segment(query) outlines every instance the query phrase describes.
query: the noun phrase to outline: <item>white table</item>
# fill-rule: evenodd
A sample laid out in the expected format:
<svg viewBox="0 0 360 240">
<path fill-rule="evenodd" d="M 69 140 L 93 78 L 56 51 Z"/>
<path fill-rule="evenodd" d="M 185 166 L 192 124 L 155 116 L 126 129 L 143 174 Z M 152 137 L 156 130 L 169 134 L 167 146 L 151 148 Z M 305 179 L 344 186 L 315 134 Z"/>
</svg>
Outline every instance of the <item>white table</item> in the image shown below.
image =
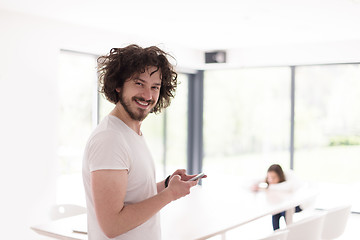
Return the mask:
<svg viewBox="0 0 360 240">
<path fill-rule="evenodd" d="M 82 214 L 75 216 L 61 219 L 53 221 L 52 222 L 40 225 L 33 226 L 30 228 L 39 234 L 58 239 L 69 240 L 87 240 L 86 227 L 87 223 L 86 214 Z"/>
<path fill-rule="evenodd" d="M 308 188 L 300 189 L 295 192 L 285 192 L 269 190 L 261 191 L 255 193 L 243 188 L 233 189 L 227 189 L 222 187 L 217 189 L 199 188 L 193 190 L 189 196 L 178 200 L 165 207 L 162 211 L 162 224 L 163 240 L 171 240 L 206 239 L 218 235 L 223 235 L 228 231 L 265 216 L 274 214 L 286 211 L 288 224 L 292 221 L 292 215 L 296 206 L 315 200 L 317 194 L 316 190 Z"/>
<path fill-rule="evenodd" d="M 224 236 L 225 232 L 270 214 L 275 214 L 283 211 L 287 211 L 288 217 L 287 221 L 291 221 L 292 212 L 295 207 L 304 203 L 310 201 L 316 197 L 317 192 L 311 189 L 301 189 L 295 192 L 284 192 L 268 190 L 255 193 L 241 188 L 235 189 L 198 187 L 193 188 L 191 194 L 185 197 L 171 203 L 161 211 L 161 220 L 163 240 L 195 240 L 206 239 L 218 235 Z M 76 233 L 72 230 L 86 231 L 86 214 L 59 220 L 43 225 L 33 226 L 32 229 L 40 234 L 53 237 L 59 239 L 86 240 L 88 235 L 81 233 Z"/>
</svg>

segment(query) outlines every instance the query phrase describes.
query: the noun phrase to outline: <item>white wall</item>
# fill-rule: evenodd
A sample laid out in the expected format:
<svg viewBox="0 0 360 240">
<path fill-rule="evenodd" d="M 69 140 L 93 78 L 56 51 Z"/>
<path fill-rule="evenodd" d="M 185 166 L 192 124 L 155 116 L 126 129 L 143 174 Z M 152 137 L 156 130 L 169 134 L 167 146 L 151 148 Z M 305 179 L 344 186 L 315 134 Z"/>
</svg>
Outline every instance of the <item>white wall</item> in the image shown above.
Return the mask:
<svg viewBox="0 0 360 240">
<path fill-rule="evenodd" d="M 4 12 L 0 12 L 0 30 L 1 34 L 0 47 L 0 83 L 1 87 L 0 102 L 1 115 L 0 132 L 0 154 L 1 168 L 0 181 L 1 197 L 0 213 L 1 238 L 8 239 L 29 239 L 29 224 L 43 220 L 46 216 L 45 208 L 55 201 L 54 177 L 55 173 L 56 115 L 56 66 L 57 50 L 54 43 L 55 38 L 49 24 L 39 24 L 36 20 L 24 18 Z"/>
<path fill-rule="evenodd" d="M 192 65 L 197 64 L 195 59 L 201 59 L 201 53 L 155 42 L 145 41 L 134 36 L 127 36 L 105 32 L 100 30 L 60 23 L 45 19 L 0 10 L 0 107 L 1 111 L 0 128 L 0 189 L 1 193 L 0 206 L 0 239 L 39 239 L 38 235 L 28 228 L 32 225 L 48 221 L 48 211 L 50 206 L 55 203 L 56 192 L 57 164 L 56 155 L 57 133 L 57 65 L 59 49 L 67 49 L 99 54 L 106 54 L 111 47 L 117 47 L 132 43 L 136 43 L 144 46 L 152 44 L 163 46 L 177 58 L 179 67 L 187 68 Z"/>
<path fill-rule="evenodd" d="M 233 49 L 227 50 L 227 64 L 209 64 L 203 67 L 205 69 L 231 68 L 242 67 L 273 66 L 306 65 L 313 64 L 344 63 L 360 62 L 360 39 L 356 39 L 339 42 L 334 42 L 330 40 L 326 43 L 302 44 L 292 45 L 252 47 L 251 48 Z"/>
<path fill-rule="evenodd" d="M 232 50 L 229 56 L 229 64 L 248 66 L 256 65 L 255 66 L 299 65 L 334 63 L 339 63 L 360 62 L 360 39 L 356 40 L 351 40 L 339 42 L 333 42 L 330 40 L 326 43 L 303 44 L 283 46 L 279 46 L 255 48 Z"/>
</svg>

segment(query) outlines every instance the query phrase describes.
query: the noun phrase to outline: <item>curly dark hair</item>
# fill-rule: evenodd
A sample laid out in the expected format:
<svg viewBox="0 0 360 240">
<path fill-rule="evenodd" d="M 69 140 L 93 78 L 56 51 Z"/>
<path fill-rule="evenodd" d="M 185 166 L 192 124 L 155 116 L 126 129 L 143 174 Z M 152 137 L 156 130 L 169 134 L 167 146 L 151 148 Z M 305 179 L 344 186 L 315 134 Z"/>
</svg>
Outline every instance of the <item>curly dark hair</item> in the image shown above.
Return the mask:
<svg viewBox="0 0 360 240">
<path fill-rule="evenodd" d="M 161 80 L 161 87 L 158 101 L 152 111 L 155 113 L 160 113 L 162 109 L 167 108 L 170 104 L 171 100 L 174 96 L 177 85 L 177 74 L 174 70 L 173 65 L 168 61 L 167 57 L 174 57 L 155 46 L 144 48 L 134 44 L 133 44 L 123 48 L 111 48 L 109 55 L 101 56 L 97 59 L 98 67 L 100 89 L 99 91 L 104 94 L 107 100 L 115 104 L 119 101 L 119 94 L 116 90 L 116 88 L 122 88 L 126 80 L 139 73 L 144 73 L 147 67 L 153 66 L 160 70 Z"/>
</svg>

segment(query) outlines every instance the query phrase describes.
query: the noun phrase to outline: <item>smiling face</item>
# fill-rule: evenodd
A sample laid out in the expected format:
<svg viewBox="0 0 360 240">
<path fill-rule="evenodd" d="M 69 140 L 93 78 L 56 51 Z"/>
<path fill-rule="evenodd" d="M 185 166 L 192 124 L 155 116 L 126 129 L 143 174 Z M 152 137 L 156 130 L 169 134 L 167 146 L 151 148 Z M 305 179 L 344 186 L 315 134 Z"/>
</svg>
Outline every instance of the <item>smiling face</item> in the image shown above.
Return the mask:
<svg viewBox="0 0 360 240">
<path fill-rule="evenodd" d="M 125 111 L 131 119 L 139 122 L 143 121 L 146 117 L 151 111 L 157 103 L 159 97 L 161 85 L 161 78 L 159 69 L 152 66 L 147 68 L 144 73 L 136 74 L 132 77 L 126 80 L 122 88 L 116 89 L 120 97 L 119 102 L 122 106 Z"/>
</svg>

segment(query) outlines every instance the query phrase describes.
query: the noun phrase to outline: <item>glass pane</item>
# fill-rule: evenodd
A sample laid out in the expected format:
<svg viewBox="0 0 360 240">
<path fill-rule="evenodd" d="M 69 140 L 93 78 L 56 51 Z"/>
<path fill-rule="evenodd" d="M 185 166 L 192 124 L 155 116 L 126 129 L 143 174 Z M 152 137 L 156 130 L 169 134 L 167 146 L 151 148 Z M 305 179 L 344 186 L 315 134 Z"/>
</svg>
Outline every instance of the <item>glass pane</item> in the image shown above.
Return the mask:
<svg viewBox="0 0 360 240">
<path fill-rule="evenodd" d="M 184 74 L 178 74 L 178 85 L 175 98 L 172 101 L 170 106 L 167 110 L 166 115 L 166 169 L 165 176 L 173 173 L 177 169 L 187 169 L 187 135 L 188 103 L 188 76 Z"/>
<path fill-rule="evenodd" d="M 360 64 L 343 64 L 341 65 L 305 66 L 296 68 L 295 119 L 295 144 L 294 167 L 295 171 L 305 179 L 316 181 L 323 181 L 337 183 L 348 183 L 360 180 L 360 164 L 359 160 L 360 152 Z"/>
<path fill-rule="evenodd" d="M 141 129 L 145 137 L 148 146 L 152 154 L 155 163 L 156 169 L 156 176 L 159 180 L 163 180 L 164 176 L 164 119 L 164 111 L 159 114 L 152 113 L 148 115 L 146 119 L 143 121 Z"/>
<path fill-rule="evenodd" d="M 82 158 L 85 145 L 94 125 L 94 104 L 96 104 L 96 64 L 94 56 L 65 51 L 61 51 L 59 58 L 58 92 L 59 96 L 58 135 L 58 149 L 59 167 L 60 175 L 58 179 L 58 189 L 57 201 L 60 203 L 84 203 L 83 194 L 82 177 L 81 179 Z"/>
<path fill-rule="evenodd" d="M 263 176 L 271 163 L 280 163 L 284 169 L 289 168 L 290 120 L 290 85 L 291 73 L 289 68 L 273 68 L 259 68 L 228 70 L 205 71 L 204 84 L 204 160 L 203 169 L 207 174 L 242 176 Z"/>
<path fill-rule="evenodd" d="M 98 120 L 100 123 L 102 119 L 106 116 L 114 109 L 115 105 L 107 100 L 103 94 L 102 93 L 98 93 L 99 107 L 99 116 Z"/>
</svg>

